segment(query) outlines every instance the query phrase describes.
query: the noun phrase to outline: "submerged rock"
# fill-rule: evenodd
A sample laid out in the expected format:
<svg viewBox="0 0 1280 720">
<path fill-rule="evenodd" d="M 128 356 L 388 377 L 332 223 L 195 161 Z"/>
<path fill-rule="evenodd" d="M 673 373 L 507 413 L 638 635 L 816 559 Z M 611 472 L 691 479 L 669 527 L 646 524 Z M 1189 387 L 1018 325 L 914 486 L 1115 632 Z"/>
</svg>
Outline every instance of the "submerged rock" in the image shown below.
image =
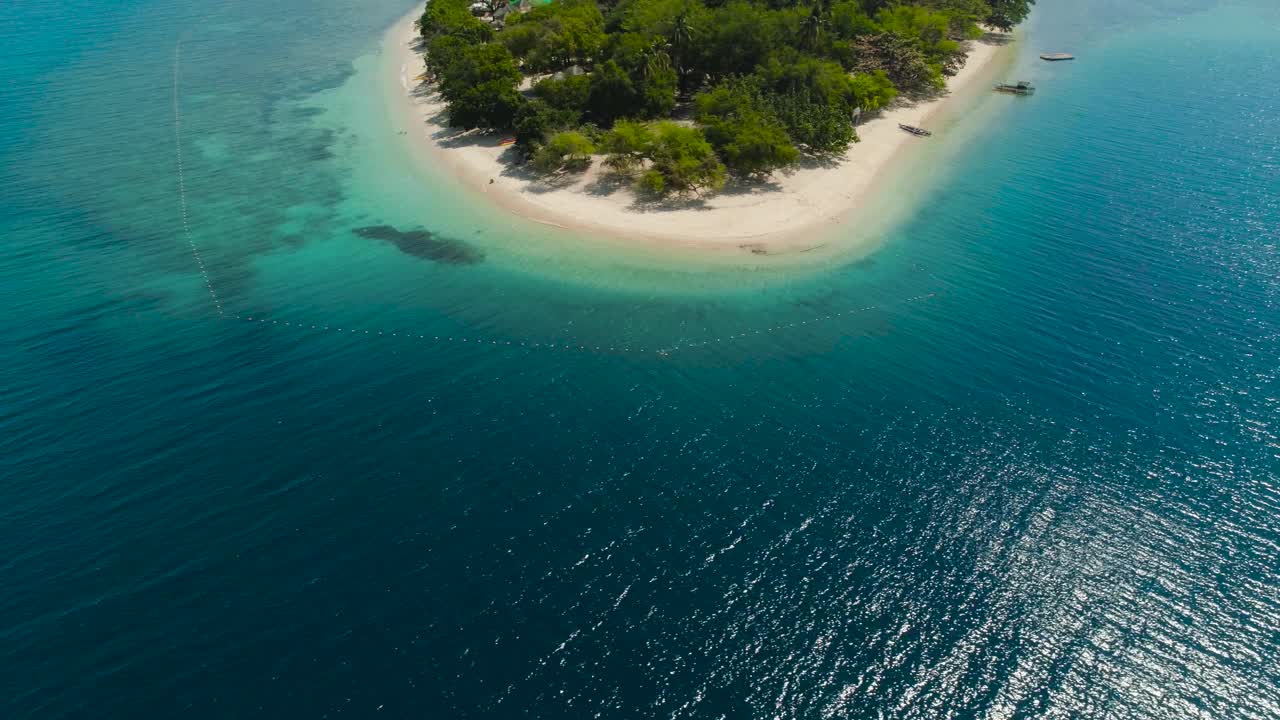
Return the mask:
<svg viewBox="0 0 1280 720">
<path fill-rule="evenodd" d="M 464 265 L 476 264 L 484 260 L 484 252 L 461 240 L 443 236 L 428 230 L 413 230 L 403 231 L 388 225 L 374 225 L 354 229 L 353 232 L 360 237 L 384 241 L 393 243 L 402 253 L 445 264 Z"/>
</svg>

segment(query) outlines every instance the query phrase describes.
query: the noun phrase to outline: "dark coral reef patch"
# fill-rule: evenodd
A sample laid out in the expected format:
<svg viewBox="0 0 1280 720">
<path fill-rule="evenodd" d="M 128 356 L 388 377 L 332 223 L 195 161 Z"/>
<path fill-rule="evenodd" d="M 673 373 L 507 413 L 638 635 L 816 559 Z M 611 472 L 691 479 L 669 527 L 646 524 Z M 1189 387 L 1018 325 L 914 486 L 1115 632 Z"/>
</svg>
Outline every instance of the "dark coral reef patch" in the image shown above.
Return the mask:
<svg viewBox="0 0 1280 720">
<path fill-rule="evenodd" d="M 353 229 L 356 236 L 393 243 L 402 253 L 444 264 L 461 265 L 470 265 L 484 261 L 484 253 L 466 242 L 444 236 L 429 230 L 401 230 L 389 225 L 374 225 Z"/>
</svg>

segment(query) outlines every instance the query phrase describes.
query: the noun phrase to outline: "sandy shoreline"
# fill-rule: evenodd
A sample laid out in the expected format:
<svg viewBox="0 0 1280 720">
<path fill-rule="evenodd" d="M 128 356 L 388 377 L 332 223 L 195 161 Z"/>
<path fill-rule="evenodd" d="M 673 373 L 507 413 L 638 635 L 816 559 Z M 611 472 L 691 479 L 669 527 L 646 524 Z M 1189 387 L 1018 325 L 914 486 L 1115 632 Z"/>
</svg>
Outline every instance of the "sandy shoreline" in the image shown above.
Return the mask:
<svg viewBox="0 0 1280 720">
<path fill-rule="evenodd" d="M 598 160 L 589 171 L 554 180 L 533 175 L 509 162 L 513 150 L 498 146 L 499 136 L 460 132 L 444 125 L 444 103 L 436 93 L 416 79 L 423 69 L 421 54 L 414 49 L 417 35 L 414 23 L 421 11 L 415 10 L 396 24 L 385 38 L 398 72 L 398 104 L 410 129 L 405 137 L 429 150 L 422 156 L 445 163 L 460 180 L 510 212 L 536 222 L 560 228 L 709 248 L 737 249 L 766 254 L 804 250 L 822 230 L 855 220 L 857 211 L 877 206 L 878 181 L 911 144 L 938 142 L 938 138 L 919 139 L 899 130 L 898 123 L 926 126 L 951 104 L 986 88 L 994 61 L 1003 54 L 1001 44 L 975 43 L 964 68 L 948 82 L 949 94 L 935 101 L 899 105 L 858 126 L 860 139 L 837 165 L 803 167 L 787 173 L 778 173 L 765 186 L 728 188 L 707 200 L 640 208 L 630 188 L 609 184 Z"/>
</svg>

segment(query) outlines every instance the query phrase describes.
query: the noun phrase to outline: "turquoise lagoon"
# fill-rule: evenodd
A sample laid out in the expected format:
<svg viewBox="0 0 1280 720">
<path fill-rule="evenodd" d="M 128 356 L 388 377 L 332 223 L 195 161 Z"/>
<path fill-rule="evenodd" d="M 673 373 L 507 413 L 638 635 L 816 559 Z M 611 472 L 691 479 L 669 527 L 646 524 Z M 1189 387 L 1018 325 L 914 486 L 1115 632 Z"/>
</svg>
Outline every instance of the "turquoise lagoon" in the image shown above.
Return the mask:
<svg viewBox="0 0 1280 720">
<path fill-rule="evenodd" d="M 698 263 L 563 234 L 504 214 L 405 152 L 382 98 L 383 35 L 409 2 L 32 2 L 0 5 L 0 239 L 0 400 L 0 714 L 6 717 L 574 717 L 801 718 L 1280 717 L 1280 533 L 1280 82 L 1280 13 L 1266 0 L 1043 1 L 1018 41 L 1009 75 L 1040 86 L 1034 99 L 987 97 L 952 118 L 932 155 L 919 155 L 918 203 L 899 221 L 819 263 Z M 174 138 L 175 51 L 181 42 L 179 111 L 190 235 L 228 317 L 217 316 L 183 229 Z M 1076 63 L 1039 63 L 1045 50 L 1072 50 Z"/>
</svg>

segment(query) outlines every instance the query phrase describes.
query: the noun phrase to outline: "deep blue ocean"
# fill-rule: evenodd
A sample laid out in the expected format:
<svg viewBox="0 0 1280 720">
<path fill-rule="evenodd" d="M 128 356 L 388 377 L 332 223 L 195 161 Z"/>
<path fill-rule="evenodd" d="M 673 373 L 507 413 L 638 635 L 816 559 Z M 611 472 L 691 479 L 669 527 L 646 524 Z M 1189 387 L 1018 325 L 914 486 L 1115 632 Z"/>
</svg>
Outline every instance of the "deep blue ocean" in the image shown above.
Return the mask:
<svg viewBox="0 0 1280 720">
<path fill-rule="evenodd" d="M 698 268 L 566 249 L 438 177 L 414 175 L 370 92 L 384 31 L 413 6 L 408 0 L 14 1 L 0 3 L 0 581 L 0 718 L 1280 718 L 1280 7 L 1272 0 L 1043 0 L 1019 40 L 1014 73 L 1040 86 L 1034 99 L 999 97 L 914 213 L 869 255 L 816 268 Z M 461 263 L 418 236 L 352 232 L 380 226 L 426 230 L 469 253 Z M 1040 63 L 1037 52 L 1075 51 L 1075 63 Z"/>
</svg>

